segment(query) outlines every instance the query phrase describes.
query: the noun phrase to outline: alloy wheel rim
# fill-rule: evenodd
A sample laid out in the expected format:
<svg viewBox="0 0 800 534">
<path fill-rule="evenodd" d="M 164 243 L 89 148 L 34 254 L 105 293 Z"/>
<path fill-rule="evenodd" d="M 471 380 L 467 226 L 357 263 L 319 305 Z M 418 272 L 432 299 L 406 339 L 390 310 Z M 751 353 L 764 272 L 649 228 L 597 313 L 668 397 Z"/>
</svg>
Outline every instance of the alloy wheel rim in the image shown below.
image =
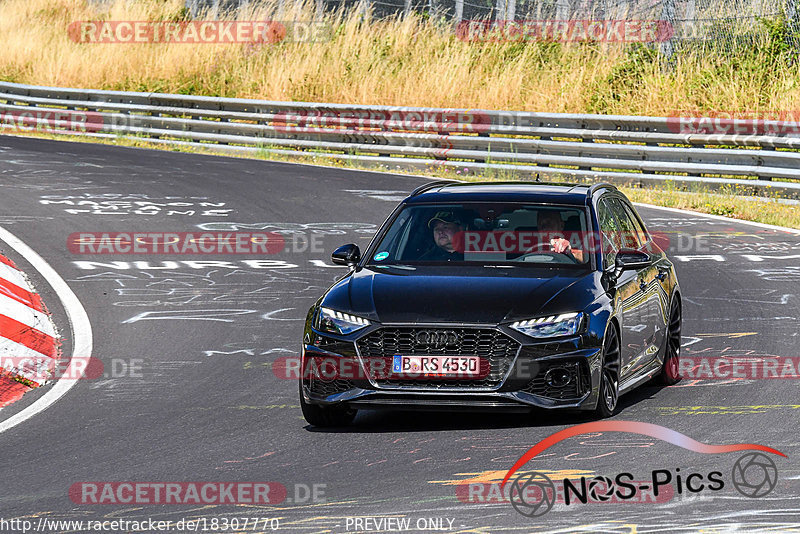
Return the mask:
<svg viewBox="0 0 800 534">
<path fill-rule="evenodd" d="M 615 330 L 612 327 L 607 335 L 604 353 L 603 372 L 603 396 L 606 407 L 609 411 L 613 411 L 616 406 L 618 398 L 619 355 L 619 347 Z"/>
<path fill-rule="evenodd" d="M 667 369 L 671 377 L 677 377 L 679 368 L 679 360 L 681 341 L 681 310 L 679 305 L 675 302 L 670 318 L 668 340 Z"/>
</svg>

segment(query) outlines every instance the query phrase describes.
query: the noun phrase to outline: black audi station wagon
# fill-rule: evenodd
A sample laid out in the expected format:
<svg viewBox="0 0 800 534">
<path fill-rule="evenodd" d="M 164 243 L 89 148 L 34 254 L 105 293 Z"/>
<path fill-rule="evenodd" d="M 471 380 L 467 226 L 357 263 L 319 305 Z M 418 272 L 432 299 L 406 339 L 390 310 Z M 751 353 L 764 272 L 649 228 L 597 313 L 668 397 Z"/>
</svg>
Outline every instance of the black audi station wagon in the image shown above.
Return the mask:
<svg viewBox="0 0 800 534">
<path fill-rule="evenodd" d="M 537 183 L 464 183 L 434 182 L 418 188 L 392 212 L 363 253 L 352 243 L 333 251 L 332 262 L 350 267 L 350 272 L 330 287 L 308 312 L 303 337 L 299 399 L 305 419 L 315 426 L 342 426 L 352 421 L 359 408 L 381 408 L 463 410 L 498 410 L 567 409 L 593 411 L 597 419 L 614 415 L 620 395 L 654 378 L 665 384 L 677 382 L 681 331 L 681 298 L 674 266 L 654 240 L 629 200 L 611 184 L 575 185 Z"/>
</svg>

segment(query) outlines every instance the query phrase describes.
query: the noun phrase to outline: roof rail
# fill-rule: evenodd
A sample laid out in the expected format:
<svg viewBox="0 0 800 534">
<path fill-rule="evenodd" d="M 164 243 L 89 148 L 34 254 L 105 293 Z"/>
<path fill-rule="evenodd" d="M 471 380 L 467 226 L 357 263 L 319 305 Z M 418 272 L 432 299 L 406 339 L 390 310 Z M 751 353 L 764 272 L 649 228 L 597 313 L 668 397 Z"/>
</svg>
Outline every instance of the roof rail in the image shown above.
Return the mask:
<svg viewBox="0 0 800 534">
<path fill-rule="evenodd" d="M 422 193 L 435 187 L 458 183 L 451 180 L 439 180 L 432 182 L 421 185 L 411 192 L 409 196 L 412 197 Z"/>
<path fill-rule="evenodd" d="M 597 183 L 592 185 L 591 185 L 587 193 L 587 197 L 592 197 L 595 192 L 601 189 L 610 189 L 615 192 L 618 189 L 614 185 L 607 183 Z"/>
</svg>

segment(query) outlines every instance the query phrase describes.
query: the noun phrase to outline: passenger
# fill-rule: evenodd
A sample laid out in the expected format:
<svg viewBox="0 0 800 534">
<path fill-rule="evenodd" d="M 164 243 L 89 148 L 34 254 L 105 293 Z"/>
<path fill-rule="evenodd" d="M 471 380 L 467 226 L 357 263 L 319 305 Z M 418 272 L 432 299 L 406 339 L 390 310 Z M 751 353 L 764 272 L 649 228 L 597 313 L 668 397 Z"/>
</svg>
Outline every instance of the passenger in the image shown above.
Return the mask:
<svg viewBox="0 0 800 534">
<path fill-rule="evenodd" d="M 450 211 L 439 211 L 428 221 L 428 227 L 432 229 L 432 235 L 435 246 L 423 254 L 420 258 L 421 261 L 464 261 L 464 252 L 455 250 L 454 238 L 457 233 L 464 230 L 464 226 L 454 212 Z"/>
</svg>

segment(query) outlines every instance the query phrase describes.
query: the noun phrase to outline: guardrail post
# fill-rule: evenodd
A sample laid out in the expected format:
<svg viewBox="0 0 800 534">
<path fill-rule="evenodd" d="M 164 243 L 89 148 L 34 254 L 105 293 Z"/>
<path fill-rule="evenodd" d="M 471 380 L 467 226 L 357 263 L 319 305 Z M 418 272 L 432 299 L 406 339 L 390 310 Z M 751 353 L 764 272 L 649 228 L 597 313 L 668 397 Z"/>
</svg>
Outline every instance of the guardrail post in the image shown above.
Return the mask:
<svg viewBox="0 0 800 534">
<path fill-rule="evenodd" d="M 235 8 L 239 8 L 249 3 L 248 0 L 186 0 L 185 5 L 189 10 L 190 15 L 194 18 L 198 17 L 205 11 L 209 11 L 218 16 L 220 11 L 227 11 Z"/>
<path fill-rule="evenodd" d="M 681 25 L 681 37 L 684 39 L 688 39 L 695 40 L 700 39 L 700 29 L 698 25 L 696 13 L 696 0 L 687 0 L 683 14 L 683 21 Z"/>
<path fill-rule="evenodd" d="M 796 50 L 800 47 L 798 41 L 800 38 L 800 9 L 797 5 L 797 0 L 786 0 L 786 4 L 785 11 L 787 19 L 788 31 L 786 36 L 787 44 Z"/>
<path fill-rule="evenodd" d="M 556 20 L 561 21 L 561 22 L 570 20 L 571 12 L 571 7 L 570 0 L 556 0 Z"/>
<path fill-rule="evenodd" d="M 516 0 L 506 0 L 506 20 L 513 21 L 516 19 Z"/>
<path fill-rule="evenodd" d="M 672 34 L 669 39 L 662 41 L 659 45 L 659 51 L 662 57 L 669 61 L 673 60 L 674 52 L 674 45 L 673 41 L 675 33 L 674 31 L 676 15 L 675 14 L 675 0 L 664 0 L 662 5 L 661 20 L 663 23 L 672 29 Z"/>
<path fill-rule="evenodd" d="M 201 10 L 201 6 L 204 4 L 203 0 L 186 0 L 185 6 L 189 11 L 191 17 L 195 18 L 199 16 Z"/>
<path fill-rule="evenodd" d="M 506 20 L 505 0 L 496 0 L 495 17 L 495 22 L 501 22 Z"/>
<path fill-rule="evenodd" d="M 502 22 L 515 20 L 516 0 L 497 0 L 496 5 L 495 20 Z"/>
</svg>

